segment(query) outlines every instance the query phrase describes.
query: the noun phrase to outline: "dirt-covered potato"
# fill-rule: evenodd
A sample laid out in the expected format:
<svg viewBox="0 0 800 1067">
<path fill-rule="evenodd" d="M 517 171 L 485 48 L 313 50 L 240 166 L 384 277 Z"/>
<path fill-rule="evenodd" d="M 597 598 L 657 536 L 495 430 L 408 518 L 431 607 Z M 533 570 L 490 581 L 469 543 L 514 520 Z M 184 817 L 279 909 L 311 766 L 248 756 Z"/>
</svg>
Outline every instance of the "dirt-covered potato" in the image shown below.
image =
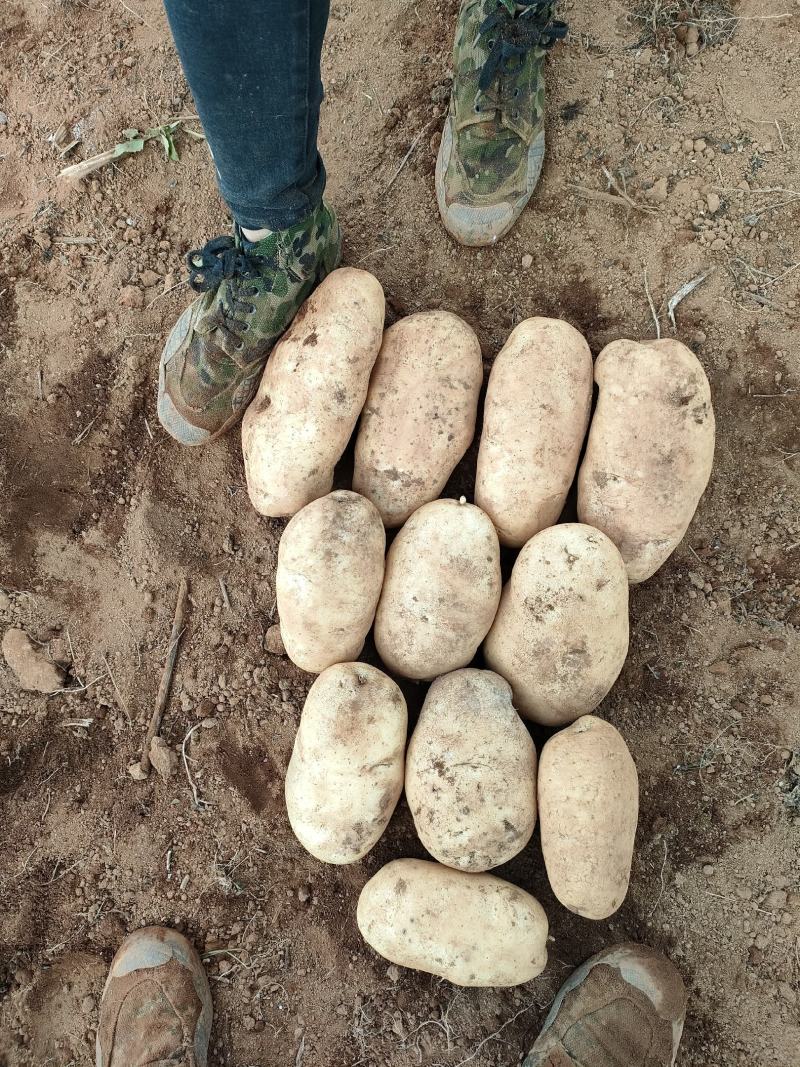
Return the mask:
<svg viewBox="0 0 800 1067">
<path fill-rule="evenodd" d="M 603 530 L 617 545 L 626 563 L 630 582 L 645 581 L 662 565 L 683 538 L 710 477 L 714 455 L 715 423 L 709 384 L 700 362 L 690 350 L 674 339 L 641 343 L 622 339 L 607 345 L 597 358 L 594 375 L 599 395 L 578 480 L 578 514 L 581 520 Z"/>
<path fill-rule="evenodd" d="M 628 584 L 624 563 L 615 545 L 601 532 L 583 524 L 569 523 L 548 528 L 531 538 L 521 551 L 503 593 L 497 615 L 483 645 L 487 665 L 511 683 L 515 705 L 525 718 L 549 726 L 569 723 L 595 709 L 612 687 L 624 664 L 629 641 Z"/>
<path fill-rule="evenodd" d="M 357 906 L 357 923 L 364 939 L 378 954 L 399 965 L 438 975 L 458 986 L 512 986 L 527 982 L 542 972 L 547 961 L 548 920 L 537 899 L 515 886 L 489 874 L 471 874 L 423 860 L 401 859 L 388 863 L 364 886 Z"/>
<path fill-rule="evenodd" d="M 343 663 L 328 668 L 313 683 L 306 700 L 286 775 L 285 794 L 289 821 L 298 840 L 314 857 L 331 864 L 353 863 L 365 856 L 380 838 L 389 821 L 403 789 L 404 754 L 407 732 L 407 706 L 398 685 L 379 670 L 363 663 Z"/>
<path fill-rule="evenodd" d="M 277 605 L 285 650 L 294 663 L 303 670 L 318 673 L 330 665 L 357 659 L 373 620 L 382 585 L 384 569 L 385 531 L 376 508 L 363 497 L 350 491 L 340 490 L 312 502 L 291 518 L 280 540 L 276 576 Z"/>
<path fill-rule="evenodd" d="M 551 737 L 542 749 L 538 780 L 538 791 L 541 844 L 549 881 L 555 895 L 564 906 L 583 917 L 598 920 L 608 917 L 620 907 L 627 893 L 638 817 L 638 778 L 635 764 L 621 734 L 607 722 L 593 716 L 585 716 Z"/>
<path fill-rule="evenodd" d="M 475 486 L 475 501 L 493 519 L 502 544 L 520 548 L 531 536 L 558 521 L 576 470 L 589 419 L 593 383 L 591 350 L 582 335 L 565 321 L 535 316 L 517 325 L 494 361 L 487 388 Z"/>
<path fill-rule="evenodd" d="M 433 857 L 448 866 L 467 871 L 484 871 L 504 863 L 523 849 L 533 833 L 536 817 L 536 751 L 531 737 L 513 706 L 510 686 L 494 672 L 467 668 L 437 678 L 430 687 L 407 751 L 405 784 L 406 796 L 420 840 Z"/>
<path fill-rule="evenodd" d="M 470 327 L 455 314 L 439 310 L 412 314 L 388 328 L 369 383 L 369 390 L 356 442 L 353 488 L 375 503 L 387 527 L 399 527 L 419 506 L 437 498 L 474 437 L 479 392 L 482 382 L 482 362 L 479 341 Z"/>
<path fill-rule="evenodd" d="M 381 658 L 391 671 L 408 678 L 431 679 L 469 664 L 495 617 L 501 590 L 500 553 L 496 531 L 486 513 L 462 500 L 442 499 L 426 504 L 413 514 L 396 537 L 387 554 L 384 583 L 375 619 L 375 643 Z"/>
<path fill-rule="evenodd" d="M 266 516 L 288 516 L 332 489 L 334 468 L 350 439 L 366 397 L 369 379 L 381 342 L 384 319 L 384 295 L 379 281 L 366 271 L 348 267 L 333 271 L 307 300 L 269 358 L 257 394 L 244 415 L 242 437 L 247 487 L 255 510 Z"/>
</svg>

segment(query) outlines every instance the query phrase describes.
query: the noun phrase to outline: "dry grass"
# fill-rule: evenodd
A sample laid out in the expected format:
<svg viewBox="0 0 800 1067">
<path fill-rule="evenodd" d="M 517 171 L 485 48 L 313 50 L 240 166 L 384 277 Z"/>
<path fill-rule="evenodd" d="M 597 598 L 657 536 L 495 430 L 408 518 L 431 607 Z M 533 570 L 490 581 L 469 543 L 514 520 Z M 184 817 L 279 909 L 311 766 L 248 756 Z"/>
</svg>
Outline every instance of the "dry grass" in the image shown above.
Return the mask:
<svg viewBox="0 0 800 1067">
<path fill-rule="evenodd" d="M 723 43 L 733 37 L 738 21 L 730 6 L 720 0 L 644 0 L 632 11 L 632 18 L 635 24 L 640 25 L 643 31 L 643 43 L 651 45 L 661 51 L 672 52 L 685 36 L 689 26 L 696 26 L 699 33 L 699 42 L 702 47 L 712 47 Z"/>
</svg>

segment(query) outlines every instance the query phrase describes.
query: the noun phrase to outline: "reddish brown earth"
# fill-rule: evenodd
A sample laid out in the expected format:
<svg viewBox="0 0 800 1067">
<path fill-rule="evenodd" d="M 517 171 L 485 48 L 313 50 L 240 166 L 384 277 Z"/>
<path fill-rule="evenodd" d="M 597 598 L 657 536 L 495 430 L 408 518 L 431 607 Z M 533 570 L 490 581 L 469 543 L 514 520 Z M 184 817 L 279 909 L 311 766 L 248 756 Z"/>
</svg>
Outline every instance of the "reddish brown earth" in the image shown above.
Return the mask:
<svg viewBox="0 0 800 1067">
<path fill-rule="evenodd" d="M 286 824 L 281 782 L 310 678 L 265 649 L 265 633 L 274 619 L 274 559 L 282 524 L 259 519 L 247 503 L 237 434 L 203 451 L 181 450 L 160 430 L 153 389 L 162 338 L 187 300 L 180 257 L 227 227 L 205 146 L 179 134 L 180 163 L 167 163 L 157 145 L 107 167 L 77 189 L 57 180 L 60 167 L 115 145 L 124 130 L 194 113 L 157 0 L 4 0 L 0 16 L 0 624 L 21 626 L 69 669 L 75 690 L 50 697 L 29 693 L 0 665 L 0 1064 L 90 1064 L 98 994 L 113 951 L 126 932 L 153 921 L 181 927 L 205 954 L 215 994 L 214 1064 L 513 1065 L 531 1044 L 554 991 L 577 961 L 619 938 L 645 939 L 672 955 L 691 989 L 681 1067 L 795 1067 L 800 1061 L 800 717 L 798 713 L 800 597 L 800 413 L 798 404 L 800 31 L 797 3 L 743 2 L 730 22 L 721 7 L 701 4 L 700 50 L 688 56 L 663 10 L 653 27 L 617 0 L 564 4 L 572 35 L 549 59 L 548 159 L 537 197 L 512 234 L 494 251 L 455 247 L 439 226 L 431 189 L 436 142 L 446 96 L 456 1 L 335 2 L 324 62 L 328 92 L 322 135 L 333 201 L 346 232 L 345 261 L 374 271 L 386 289 L 392 316 L 440 305 L 462 314 L 479 332 L 487 367 L 515 322 L 532 314 L 560 315 L 584 331 L 595 353 L 613 338 L 653 336 L 644 276 L 667 334 L 666 300 L 704 270 L 713 272 L 677 309 L 677 336 L 697 351 L 711 380 L 719 430 L 715 473 L 683 545 L 651 581 L 632 590 L 632 645 L 623 676 L 600 711 L 624 733 L 639 767 L 643 799 L 631 890 L 623 907 L 608 923 L 581 921 L 558 906 L 547 886 L 537 842 L 500 872 L 539 896 L 551 919 L 550 965 L 539 979 L 516 990 L 459 990 L 426 975 L 390 968 L 361 942 L 354 920 L 356 897 L 369 875 L 391 857 L 423 854 L 403 805 L 373 855 L 351 868 L 323 867 L 299 847 Z M 196 808 L 182 764 L 170 780 L 129 778 L 155 700 L 180 575 L 189 575 L 192 602 L 162 734 L 176 750 L 193 727 L 186 754 L 203 803 Z M 591 195 L 610 189 L 603 167 L 644 211 Z M 449 488 L 470 492 L 474 450 Z M 58 144 L 80 141 L 63 160 L 50 138 L 64 125 Z"/>
</svg>

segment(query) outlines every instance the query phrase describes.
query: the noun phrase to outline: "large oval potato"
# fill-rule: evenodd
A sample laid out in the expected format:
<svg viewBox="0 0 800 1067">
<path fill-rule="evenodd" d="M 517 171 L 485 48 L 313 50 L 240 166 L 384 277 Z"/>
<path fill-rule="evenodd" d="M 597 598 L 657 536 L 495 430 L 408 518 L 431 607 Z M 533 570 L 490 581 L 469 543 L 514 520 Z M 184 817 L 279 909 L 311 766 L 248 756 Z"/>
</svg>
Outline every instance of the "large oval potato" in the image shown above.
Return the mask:
<svg viewBox="0 0 800 1067">
<path fill-rule="evenodd" d="M 375 503 L 387 528 L 399 527 L 420 506 L 437 498 L 473 439 L 482 377 L 482 361 L 479 341 L 470 327 L 456 315 L 445 311 L 431 311 L 409 315 L 387 330 L 371 377 L 367 399 L 356 442 L 353 488 Z"/>
<path fill-rule="evenodd" d="M 299 310 L 288 331 L 274 349 L 266 365 L 257 394 L 243 417 L 242 438 L 247 486 L 253 506 L 263 515 L 276 517 L 293 515 L 309 502 L 331 491 L 334 470 L 353 432 L 366 397 L 369 379 L 381 342 L 385 309 L 384 295 L 379 281 L 366 271 L 347 267 L 332 271 Z"/>
<path fill-rule="evenodd" d="M 613 543 L 602 532 L 580 523 L 554 525 L 534 536 L 521 550 L 502 596 L 497 615 L 483 645 L 487 665 L 511 683 L 516 707 L 524 717 L 547 726 L 566 724 L 595 709 L 611 689 L 624 664 L 629 642 L 628 583 L 623 559 Z"/>
<path fill-rule="evenodd" d="M 331 864 L 353 863 L 365 856 L 380 838 L 391 817 L 403 788 L 405 746 L 407 733 L 407 708 L 399 687 L 379 669 L 362 663 L 346 663 L 329 667 L 313 683 L 306 700 L 286 776 L 285 793 L 289 821 L 298 840 L 314 857 Z"/>
<path fill-rule="evenodd" d="M 396 964 L 434 974 L 461 986 L 512 986 L 527 982 L 542 972 L 546 964 L 548 924 L 544 910 L 534 897 L 515 886 L 489 874 L 470 874 L 424 860 L 398 859 L 384 866 L 362 889 L 357 908 L 357 922 L 363 937 L 377 953 Z"/>
<path fill-rule="evenodd" d="M 513 706 L 510 685 L 493 672 L 466 668 L 438 678 L 430 686 L 406 755 L 405 793 L 420 840 L 435 859 L 451 867 L 467 871 L 485 871 L 507 861 L 523 849 L 531 837 L 536 819 L 536 747 Z"/>
<path fill-rule="evenodd" d="M 558 521 L 576 470 L 589 419 L 593 384 L 591 351 L 584 337 L 565 321 L 535 316 L 517 325 L 494 361 L 487 388 L 475 486 L 475 501 L 493 519 L 502 544 L 520 548 L 531 536 Z"/>
<path fill-rule="evenodd" d="M 290 520 L 279 543 L 276 577 L 276 591 L 281 633 L 287 654 L 300 669 L 318 673 L 333 664 L 357 659 L 372 624 L 383 581 L 385 542 L 385 530 L 375 506 L 358 494 L 343 490 L 334 492 L 307 505 Z"/>
<path fill-rule="evenodd" d="M 615 912 L 623 902 L 628 889 L 638 815 L 638 778 L 635 765 L 621 734 L 607 722 L 593 716 L 585 716 L 550 738 L 541 752 L 538 782 L 539 814 L 542 850 L 550 884 L 556 897 L 568 909 L 586 918 L 603 919 Z"/>
<path fill-rule="evenodd" d="M 700 362 L 690 350 L 676 340 L 667 339 L 642 343 L 621 339 L 606 346 L 597 358 L 594 371 L 599 395 L 578 480 L 578 514 L 580 519 L 604 531 L 616 544 L 625 560 L 630 582 L 645 581 L 662 565 L 683 538 L 710 477 L 714 455 L 715 423 L 709 384 Z"/>
<path fill-rule="evenodd" d="M 414 513 L 396 537 L 387 554 L 384 583 L 376 614 L 374 636 L 379 655 L 390 670 L 405 677 L 428 680 L 466 665 L 472 660 L 496 613 L 501 591 L 500 553 L 496 530 L 487 515 L 475 506 L 451 499 L 440 499 L 427 504 Z"/>
</svg>

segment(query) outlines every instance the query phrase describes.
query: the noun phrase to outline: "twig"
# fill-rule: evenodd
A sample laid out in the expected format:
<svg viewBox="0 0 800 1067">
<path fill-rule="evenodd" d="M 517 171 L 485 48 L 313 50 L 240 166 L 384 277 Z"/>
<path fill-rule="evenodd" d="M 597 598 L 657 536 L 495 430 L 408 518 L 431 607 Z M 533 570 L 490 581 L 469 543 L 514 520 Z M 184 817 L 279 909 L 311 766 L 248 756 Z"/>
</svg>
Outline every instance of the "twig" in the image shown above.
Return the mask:
<svg viewBox="0 0 800 1067">
<path fill-rule="evenodd" d="M 37 393 L 39 401 L 44 399 L 43 388 L 43 372 L 41 366 L 37 369 Z"/>
<path fill-rule="evenodd" d="M 461 1067 L 474 1060 L 484 1046 L 490 1041 L 495 1039 L 510 1025 L 518 1018 L 525 1013 L 529 1011 L 536 1005 L 529 1003 L 518 1011 L 497 1030 L 489 1035 L 480 1042 L 469 1056 L 459 1061 L 454 1067 Z"/>
<path fill-rule="evenodd" d="M 429 120 L 421 129 L 412 142 L 406 154 L 403 158 L 400 164 L 390 179 L 384 190 L 386 193 L 390 189 L 400 174 L 407 163 L 420 140 L 431 124 Z"/>
<path fill-rule="evenodd" d="M 119 0 L 121 6 L 127 10 L 131 14 L 138 19 L 151 30 L 155 30 L 155 27 L 140 14 L 132 8 L 123 0 Z"/>
<path fill-rule="evenodd" d="M 676 330 L 677 326 L 674 313 L 676 308 L 680 303 L 685 298 L 710 275 L 713 271 L 709 270 L 694 278 L 679 288 L 669 300 L 667 310 L 669 319 L 673 329 Z"/>
<path fill-rule="evenodd" d="M 191 738 L 196 731 L 202 727 L 202 723 L 198 723 L 189 729 L 182 742 L 182 757 L 186 775 L 191 789 L 195 805 L 198 809 L 202 806 L 210 806 L 208 802 L 199 797 L 198 790 L 190 772 L 186 748 L 187 741 Z"/>
<path fill-rule="evenodd" d="M 131 716 L 115 680 L 106 656 L 102 657 L 106 668 L 108 676 L 111 681 L 117 700 L 121 707 L 129 722 L 131 722 Z"/>
<path fill-rule="evenodd" d="M 648 276 L 648 271 L 646 267 L 644 270 L 644 287 L 647 299 L 655 326 L 656 334 L 656 339 L 660 341 L 661 335 L 660 324 L 659 320 L 649 287 Z"/>
<path fill-rule="evenodd" d="M 99 416 L 95 416 L 77 435 L 72 442 L 75 445 L 82 443 L 89 433 Z"/>
<path fill-rule="evenodd" d="M 184 287 L 189 283 L 185 280 L 176 283 L 156 296 L 145 308 L 145 310 L 149 310 L 153 305 L 165 296 L 180 288 Z"/>
<path fill-rule="evenodd" d="M 302 1033 L 298 1049 L 295 1058 L 295 1067 L 301 1067 L 303 1061 L 305 1050 L 305 1033 Z"/>
<path fill-rule="evenodd" d="M 144 741 L 141 762 L 141 769 L 148 774 L 151 766 L 150 757 L 150 746 L 153 738 L 159 731 L 164 711 L 167 703 L 180 640 L 184 627 L 184 618 L 188 593 L 188 584 L 184 575 L 181 580 L 177 598 L 168 651 L 158 691 L 156 703 Z"/>
<path fill-rule="evenodd" d="M 228 592 L 224 581 L 222 577 L 218 575 L 218 580 L 225 607 L 228 611 L 231 611 L 231 604 Z"/>
<path fill-rule="evenodd" d="M 652 919 L 653 916 L 659 905 L 665 890 L 665 884 L 664 875 L 667 858 L 668 848 L 666 838 L 663 838 L 664 851 L 664 855 L 661 867 L 660 876 L 661 887 L 657 898 L 648 916 L 648 920 Z"/>
<path fill-rule="evenodd" d="M 65 236 L 55 236 L 53 239 L 55 243 L 76 246 L 89 245 L 93 245 L 97 243 L 97 238 L 89 236 L 85 237 L 64 235 Z"/>
<path fill-rule="evenodd" d="M 117 157 L 116 149 L 110 149 L 61 170 L 58 177 L 74 180 L 80 180 L 111 162 Z"/>
</svg>

